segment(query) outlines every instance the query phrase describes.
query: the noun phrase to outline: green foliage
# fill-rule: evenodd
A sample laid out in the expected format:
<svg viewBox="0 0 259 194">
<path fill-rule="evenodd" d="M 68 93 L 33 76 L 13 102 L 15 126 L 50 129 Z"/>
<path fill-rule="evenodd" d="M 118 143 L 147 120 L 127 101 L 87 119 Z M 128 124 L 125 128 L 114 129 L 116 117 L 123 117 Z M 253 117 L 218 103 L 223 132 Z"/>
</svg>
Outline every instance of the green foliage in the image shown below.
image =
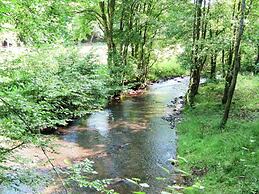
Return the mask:
<svg viewBox="0 0 259 194">
<path fill-rule="evenodd" d="M 0 151 L 0 163 L 6 161 L 11 152 L 11 148 L 22 142 L 27 143 L 31 143 L 43 147 L 48 146 L 48 137 L 46 140 L 39 132 L 65 125 L 74 118 L 80 117 L 89 113 L 94 110 L 102 108 L 107 102 L 110 93 L 112 93 L 107 85 L 109 81 L 108 71 L 105 66 L 98 65 L 92 56 L 80 57 L 76 48 L 71 47 L 66 49 L 60 46 L 51 49 L 48 47 L 29 52 L 25 55 L 11 61 L 6 61 L 1 64 L 0 73 L 0 136 L 1 140 Z M 13 183 L 17 180 L 22 184 L 26 184 L 35 179 L 31 176 L 17 176 L 23 172 L 23 169 L 4 168 L 0 165 L 0 183 L 4 184 Z M 104 182 L 94 181 L 92 187 L 100 187 Z M 34 176 L 38 176 L 36 172 Z"/>
<path fill-rule="evenodd" d="M 166 61 L 164 61 L 156 63 L 151 67 L 149 75 L 149 79 L 152 80 L 158 80 L 160 79 L 174 77 L 184 75 L 186 74 L 186 70 L 182 67 L 180 66 L 179 62 L 178 62 L 176 57 L 172 57 L 170 60 Z"/>
<path fill-rule="evenodd" d="M 71 6 L 67 6 L 66 1 L 61 1 L 53 0 L 55 1 L 36 0 L 32 1 L 28 0 L 17 0 L 9 2 L 3 0 L 3 4 L 7 7 L 3 10 L 5 16 L 3 19 L 3 23 L 8 23 L 14 27 L 14 31 L 18 33 L 18 37 L 21 42 L 28 44 L 40 44 L 52 42 L 59 40 L 65 39 L 68 34 L 67 27 L 71 15 L 69 12 Z"/>
<path fill-rule="evenodd" d="M 93 162 L 87 159 L 83 161 L 72 165 L 62 172 L 68 175 L 67 176 L 66 181 L 69 186 L 75 187 L 75 184 L 79 186 L 81 188 L 89 188 L 99 192 L 100 193 L 112 194 L 116 194 L 117 193 L 112 190 L 110 190 L 106 189 L 108 185 L 109 183 L 110 185 L 111 180 L 102 180 L 94 179 L 96 180 L 91 180 L 91 176 L 95 175 L 98 173 L 94 170 L 93 166 Z"/>
<path fill-rule="evenodd" d="M 55 128 L 60 125 L 64 126 L 69 121 L 74 118 L 80 117 L 94 110 L 99 109 L 106 104 L 109 90 L 106 84 L 108 78 L 107 71 L 88 56 L 84 58 L 78 56 L 77 52 L 71 48 L 66 50 L 58 47 L 51 50 L 48 48 L 29 53 L 13 61 L 1 64 L 0 75 L 1 84 L 0 99 L 0 135 L 10 139 L 28 142 L 35 141 L 41 138 L 30 133 L 36 133 L 47 128 Z M 60 51 L 55 53 L 55 49 Z M 28 137 L 29 133 L 33 137 Z"/>
<path fill-rule="evenodd" d="M 113 60 L 116 61 L 116 62 L 110 65 L 109 64 L 108 72 L 109 70 L 110 80 L 109 85 L 111 89 L 114 93 L 115 95 L 127 90 L 133 87 L 139 83 L 136 80 L 136 76 L 138 73 L 138 72 L 135 60 L 134 60 L 131 58 L 128 59 L 127 65 L 123 65 L 121 64 L 122 58 L 118 55 L 117 55 L 113 57 Z"/>
<path fill-rule="evenodd" d="M 165 18 L 167 19 L 165 24 L 167 29 L 165 35 L 166 35 L 165 44 L 169 44 L 182 43 L 186 44 L 187 43 L 191 40 L 192 36 L 191 30 L 189 29 L 192 29 L 193 20 L 192 16 L 193 12 L 193 4 L 189 1 L 176 1 L 175 3 L 174 1 L 174 6 L 170 6 L 167 17 Z"/>
<path fill-rule="evenodd" d="M 106 1 L 92 0 L 87 1 L 71 0 L 19 0 L 7 1 L 0 1 L 0 30 L 7 27 L 12 28 L 4 30 L 17 33 L 18 39 L 28 45 L 39 46 L 48 43 L 62 43 L 66 40 L 79 41 L 86 39 L 94 30 L 93 24 L 99 24 L 103 31 L 109 51 L 108 62 L 109 66 L 100 66 L 89 56 L 82 58 L 76 49 L 65 49 L 60 46 L 51 49 L 47 47 L 32 51 L 21 57 L 0 63 L 0 139 L 9 146 L 0 147 L 0 162 L 4 161 L 9 152 L 8 148 L 22 142 L 35 144 L 41 146 L 46 146 L 46 142 L 39 133 L 43 130 L 55 128 L 61 125 L 66 125 L 71 119 L 80 117 L 104 106 L 109 96 L 115 94 L 146 81 L 147 76 L 151 81 L 185 74 L 187 72 L 181 66 L 191 68 L 196 57 L 205 71 L 210 69 L 209 65 L 211 56 L 216 56 L 217 68 L 220 62 L 225 62 L 224 71 L 228 69 L 227 63 L 234 37 L 233 29 L 238 23 L 237 5 L 233 14 L 233 6 L 238 1 L 212 1 L 210 8 L 204 4 L 202 10 L 202 17 L 197 19 L 196 26 L 200 18 L 203 32 L 196 31 L 203 37 L 192 42 L 193 35 L 192 31 L 195 17 L 193 3 L 188 0 L 172 2 L 165 0 L 158 1 L 138 0 L 116 1 L 110 0 Z M 188 192 L 200 192 L 201 185 L 205 185 L 207 191 L 212 193 L 218 188 L 227 192 L 258 192 L 257 181 L 254 175 L 258 153 L 256 149 L 258 145 L 258 135 L 256 131 L 258 125 L 255 121 L 258 94 L 256 90 L 258 78 L 249 80 L 242 78 L 245 86 L 239 86 L 236 97 L 229 127 L 221 133 L 217 128 L 222 108 L 219 102 L 223 88 L 223 84 L 211 83 L 203 88 L 195 110 L 187 110 L 185 114 L 187 118 L 180 126 L 180 130 L 183 135 L 180 145 L 180 155 L 186 155 L 189 162 L 186 166 L 194 165 L 200 168 L 209 167 L 209 173 L 192 187 L 187 188 Z M 247 30 L 245 32 L 241 50 L 241 70 L 256 73 L 258 69 L 258 37 L 256 33 L 258 28 L 258 14 L 256 10 L 259 1 L 255 1 L 245 22 Z M 184 52 L 180 58 L 181 67 L 176 58 L 156 63 L 151 67 L 156 60 L 154 49 L 158 42 L 164 45 L 179 43 L 184 45 Z M 86 180 L 80 175 L 93 172 L 92 166 L 78 164 L 68 170 L 73 175 L 69 181 L 78 183 L 81 187 L 90 187 L 102 191 L 107 182 Z M 10 170 L 0 166 L 0 182 L 16 178 L 4 176 L 3 171 Z M 226 57 L 219 61 L 219 56 L 224 49 Z M 104 2 L 104 10 L 100 6 L 100 2 Z M 85 172 L 82 167 L 87 167 Z"/>
<path fill-rule="evenodd" d="M 258 89 L 259 77 L 242 77 L 238 80 L 236 95 L 233 104 L 231 118 L 227 127 L 224 131 L 218 130 L 219 123 L 223 108 L 220 103 L 220 100 L 223 87 L 223 83 L 209 83 L 202 87 L 200 91 L 195 109 L 185 110 L 184 115 L 184 120 L 178 126 L 180 138 L 179 145 L 179 155 L 187 159 L 187 163 L 180 160 L 180 167 L 193 174 L 194 179 L 194 183 L 199 184 L 205 187 L 205 193 L 256 193 L 259 191 L 258 172 L 259 149 L 258 116 L 258 102 L 259 96 Z M 184 193 L 200 193 L 200 190 L 188 188 Z M 205 174 L 199 176 L 195 174 L 195 169 L 205 170 Z"/>
</svg>

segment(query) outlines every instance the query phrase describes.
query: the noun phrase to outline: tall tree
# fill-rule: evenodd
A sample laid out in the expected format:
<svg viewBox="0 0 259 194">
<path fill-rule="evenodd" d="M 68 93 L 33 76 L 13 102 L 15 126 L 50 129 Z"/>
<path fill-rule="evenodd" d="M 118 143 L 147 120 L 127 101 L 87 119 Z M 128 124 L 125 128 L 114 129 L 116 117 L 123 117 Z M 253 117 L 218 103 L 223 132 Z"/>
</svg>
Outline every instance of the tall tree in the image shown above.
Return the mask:
<svg viewBox="0 0 259 194">
<path fill-rule="evenodd" d="M 233 6 L 232 17 L 232 21 L 231 26 L 233 31 L 232 33 L 231 42 L 229 47 L 227 65 L 227 73 L 225 77 L 225 84 L 224 93 L 222 99 L 222 104 L 226 104 L 228 97 L 228 93 L 231 82 L 233 77 L 232 73 L 234 65 L 234 57 L 235 39 L 237 31 L 238 26 L 236 25 L 235 21 L 237 21 L 238 13 L 237 8 L 238 10 L 237 2 L 238 1 L 234 0 Z"/>
<path fill-rule="evenodd" d="M 244 23 L 246 7 L 246 0 L 242 0 L 241 4 L 240 15 L 239 28 L 238 26 L 237 32 L 233 32 L 236 34 L 235 39 L 233 66 L 232 70 L 231 71 L 231 77 L 232 77 L 228 90 L 227 94 L 227 98 L 225 108 L 224 113 L 220 126 L 222 128 L 224 128 L 227 122 L 232 101 L 235 89 L 238 75 L 240 68 L 240 46 L 244 30 L 245 25 Z"/>
<path fill-rule="evenodd" d="M 204 44 L 204 40 L 206 40 L 208 27 L 208 18 L 210 11 L 210 5 L 211 1 L 201 0 L 195 0 L 194 4 L 194 11 L 193 30 L 193 34 L 192 55 L 192 63 L 190 75 L 190 81 L 189 88 L 187 94 L 187 102 L 192 106 L 193 106 L 195 97 L 198 93 L 199 83 L 200 85 L 201 72 L 203 68 L 207 58 L 207 54 L 203 55 Z"/>
<path fill-rule="evenodd" d="M 171 4 L 166 0 L 159 1 L 149 0 L 129 0 L 121 1 L 110 0 L 106 1 L 99 1 L 99 6 L 93 10 L 85 9 L 87 13 L 91 12 L 97 20 L 104 33 L 104 37 L 108 48 L 108 63 L 112 77 L 114 77 L 115 85 L 125 85 L 128 81 L 127 77 L 131 76 L 140 82 L 145 82 L 152 60 L 152 54 L 154 42 L 159 33 L 162 19 L 167 8 Z"/>
</svg>

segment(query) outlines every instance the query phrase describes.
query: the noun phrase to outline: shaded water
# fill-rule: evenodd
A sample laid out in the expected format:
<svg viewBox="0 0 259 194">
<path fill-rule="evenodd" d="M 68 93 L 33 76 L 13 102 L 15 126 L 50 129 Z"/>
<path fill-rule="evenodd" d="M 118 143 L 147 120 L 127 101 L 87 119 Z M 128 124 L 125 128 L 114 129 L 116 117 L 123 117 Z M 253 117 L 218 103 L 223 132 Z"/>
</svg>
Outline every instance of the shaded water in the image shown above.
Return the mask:
<svg viewBox="0 0 259 194">
<path fill-rule="evenodd" d="M 59 137 L 62 145 L 73 144 L 71 149 L 64 149 L 60 154 L 69 156 L 73 159 L 78 158 L 83 159 L 87 157 L 96 162 L 94 165 L 98 173 L 98 178 L 115 178 L 119 179 L 132 178 L 138 178 L 149 185 L 149 188 L 141 188 L 124 180 L 112 187 L 121 194 L 126 194 L 142 190 L 148 193 L 161 193 L 162 189 L 171 182 L 170 175 L 165 169 L 172 171 L 173 167 L 168 160 L 175 157 L 176 153 L 176 133 L 174 129 L 171 129 L 170 123 L 161 118 L 166 114 L 167 105 L 176 97 L 182 96 L 186 93 L 188 85 L 188 78 L 178 78 L 160 83 L 156 83 L 150 86 L 146 92 L 141 96 L 129 98 L 120 103 L 115 103 L 108 106 L 105 110 L 94 113 L 87 118 L 79 120 L 67 129 L 68 133 Z M 92 156 L 84 155 L 88 150 L 98 153 Z M 157 177 L 168 177 L 165 181 L 158 180 Z M 81 190 L 76 193 L 89 193 L 91 192 Z M 72 149 L 76 145 L 77 149 Z M 74 158 L 73 154 L 77 155 Z"/>
<path fill-rule="evenodd" d="M 150 193 L 159 193 L 160 189 L 166 184 L 157 180 L 157 177 L 164 177 L 169 175 L 163 168 L 172 170 L 172 166 L 168 160 L 176 155 L 176 134 L 168 122 L 160 118 L 165 115 L 167 106 L 173 98 L 183 96 L 186 92 L 188 84 L 188 78 L 183 78 L 180 83 L 178 79 L 171 80 L 151 85 L 145 94 L 141 96 L 127 99 L 121 103 L 111 105 L 103 111 L 92 114 L 88 119 L 84 119 L 77 123 L 75 127 L 86 128 L 80 132 L 76 131 L 62 137 L 65 141 L 76 142 L 82 147 L 95 150 L 96 146 L 104 148 L 103 157 L 94 158 L 96 170 L 101 178 L 139 178 L 144 182 L 149 184 L 150 188 L 144 190 Z M 121 193 L 128 193 L 138 188 L 132 188 L 131 184 L 123 183 L 118 185 L 115 189 Z"/>
</svg>

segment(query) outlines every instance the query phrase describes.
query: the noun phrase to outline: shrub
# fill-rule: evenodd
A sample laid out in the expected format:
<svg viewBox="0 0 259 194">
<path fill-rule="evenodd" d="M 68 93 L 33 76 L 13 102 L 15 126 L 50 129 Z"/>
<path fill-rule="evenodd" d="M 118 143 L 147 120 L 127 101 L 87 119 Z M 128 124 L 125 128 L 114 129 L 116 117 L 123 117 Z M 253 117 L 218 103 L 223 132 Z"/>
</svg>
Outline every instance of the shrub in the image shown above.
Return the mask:
<svg viewBox="0 0 259 194">
<path fill-rule="evenodd" d="M 1 130 L 0 134 L 11 138 L 18 139 L 30 129 L 34 132 L 47 128 L 53 128 L 59 125 L 66 125 L 69 120 L 86 114 L 95 109 L 98 109 L 105 104 L 109 91 L 106 85 L 108 78 L 106 69 L 92 60 L 92 56 L 80 57 L 75 50 L 62 50 L 50 55 L 53 50 L 42 49 L 32 52 L 13 61 L 2 64 L 0 71 L 0 84 L 1 88 L 0 95 L 1 98 L 0 103 L 1 108 L 0 113 L 0 126 Z"/>
</svg>

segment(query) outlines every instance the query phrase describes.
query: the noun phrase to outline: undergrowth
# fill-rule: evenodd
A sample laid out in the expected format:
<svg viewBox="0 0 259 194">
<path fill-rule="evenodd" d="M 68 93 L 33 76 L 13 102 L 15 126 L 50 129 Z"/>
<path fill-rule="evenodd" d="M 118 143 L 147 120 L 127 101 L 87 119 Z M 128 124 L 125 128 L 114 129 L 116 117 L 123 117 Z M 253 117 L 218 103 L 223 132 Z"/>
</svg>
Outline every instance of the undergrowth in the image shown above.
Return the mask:
<svg viewBox="0 0 259 194">
<path fill-rule="evenodd" d="M 188 187 L 184 190 L 184 193 L 210 193 L 214 194 L 245 193 L 259 193 L 259 168 L 258 164 L 259 158 L 259 93 L 259 77 L 246 76 L 241 76 L 238 81 L 230 117 L 227 125 L 224 130 L 219 130 L 219 123 L 223 113 L 223 105 L 221 105 L 221 99 L 224 86 L 222 82 L 214 83 L 207 83 L 200 88 L 200 94 L 197 96 L 195 109 L 186 109 L 183 114 L 184 120 L 178 125 L 179 137 L 179 156 L 184 157 L 187 162 L 180 160 L 180 168 L 192 175 L 193 182 L 202 186 L 198 188 Z"/>
<path fill-rule="evenodd" d="M 15 166 L 10 168 L 5 166 L 4 162 L 9 161 L 12 152 L 16 152 L 14 148 L 20 145 L 31 144 L 41 147 L 48 147 L 50 139 L 40 134 L 48 131 L 52 131 L 59 126 L 66 126 L 72 119 L 77 118 L 104 107 L 112 93 L 112 89 L 108 86 L 110 82 L 110 77 L 108 74 L 107 66 L 99 64 L 91 54 L 83 57 L 78 54 L 78 50 L 74 47 L 66 48 L 59 46 L 52 48 L 47 47 L 28 51 L 10 60 L 11 59 L 2 60 L 0 64 L 0 163 L 0 184 L 8 185 L 14 183 L 13 179 L 21 183 L 26 184 L 28 179 L 36 181 L 31 175 L 23 176 L 18 175 L 23 169 L 15 169 Z M 11 174 L 17 175 L 15 178 L 9 176 L 11 171 L 15 171 Z"/>
</svg>

